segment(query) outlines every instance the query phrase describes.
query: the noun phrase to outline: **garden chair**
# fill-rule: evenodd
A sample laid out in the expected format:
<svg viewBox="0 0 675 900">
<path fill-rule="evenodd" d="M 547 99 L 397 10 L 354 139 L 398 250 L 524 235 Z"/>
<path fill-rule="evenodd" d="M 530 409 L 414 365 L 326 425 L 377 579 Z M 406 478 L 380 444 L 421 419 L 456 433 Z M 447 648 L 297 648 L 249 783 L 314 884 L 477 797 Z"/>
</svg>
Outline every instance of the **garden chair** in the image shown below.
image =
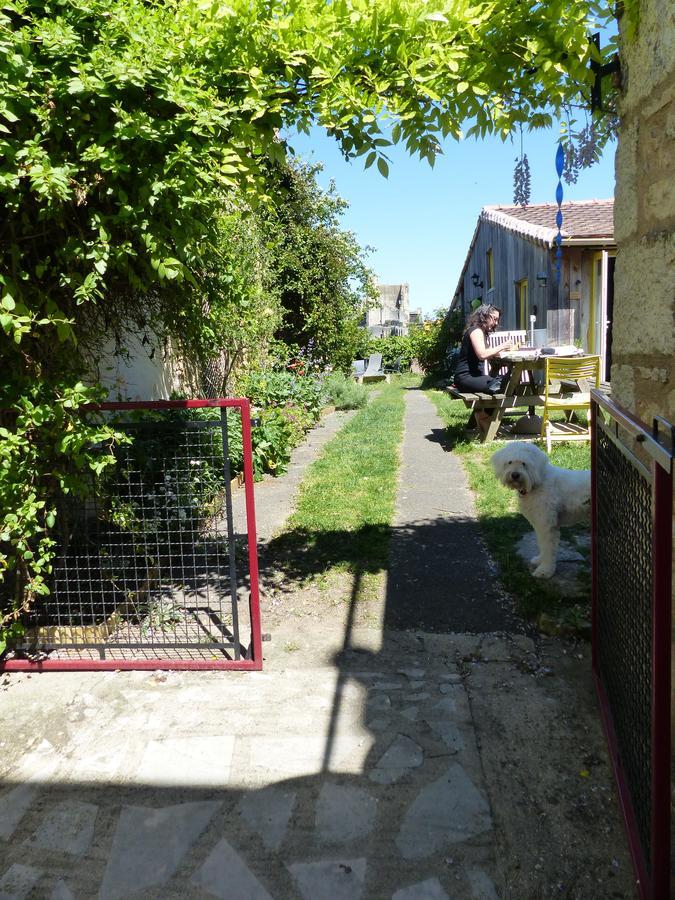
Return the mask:
<svg viewBox="0 0 675 900">
<path fill-rule="evenodd" d="M 388 381 L 389 377 L 384 371 L 382 367 L 382 354 L 375 353 L 370 355 L 367 367 L 362 376 L 362 380 L 364 383 L 368 381 L 376 381 L 383 380 Z"/>
<path fill-rule="evenodd" d="M 546 441 L 547 453 L 551 451 L 552 440 L 590 440 L 590 391 L 592 387 L 598 387 L 600 382 L 600 356 L 590 356 L 566 358 L 547 357 L 544 381 L 544 405 L 542 417 L 541 435 Z M 580 411 L 586 412 L 586 422 L 573 421 L 574 414 Z M 565 419 L 553 421 L 550 415 L 555 412 L 565 412 Z"/>
<path fill-rule="evenodd" d="M 486 344 L 488 348 L 493 348 L 508 340 L 522 344 L 526 343 L 527 339 L 527 332 L 524 330 L 513 330 L 509 331 L 496 331 L 486 336 Z M 495 376 L 501 376 L 507 374 L 509 367 L 502 367 L 491 372 L 489 363 L 486 360 L 485 370 L 487 374 L 491 374 Z M 529 381 L 529 377 L 526 373 L 524 381 Z"/>
<path fill-rule="evenodd" d="M 489 348 L 495 347 L 507 340 L 516 341 L 521 344 L 524 344 L 527 340 L 527 332 L 523 330 L 496 331 L 488 335 L 487 334 L 486 343 Z"/>
<path fill-rule="evenodd" d="M 366 367 L 365 359 L 360 359 L 352 361 L 352 374 L 357 380 L 362 377 L 365 371 Z"/>
</svg>

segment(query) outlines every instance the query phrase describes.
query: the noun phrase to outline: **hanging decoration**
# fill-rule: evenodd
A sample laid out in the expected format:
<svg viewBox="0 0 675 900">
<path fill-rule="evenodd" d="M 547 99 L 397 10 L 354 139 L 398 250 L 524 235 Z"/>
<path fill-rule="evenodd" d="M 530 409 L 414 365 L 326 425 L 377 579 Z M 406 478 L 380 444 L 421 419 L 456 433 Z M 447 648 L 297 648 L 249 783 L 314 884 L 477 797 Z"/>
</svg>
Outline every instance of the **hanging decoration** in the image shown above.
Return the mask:
<svg viewBox="0 0 675 900">
<path fill-rule="evenodd" d="M 563 220 L 563 216 L 561 207 L 563 199 L 563 188 L 561 179 L 565 162 L 565 153 L 562 142 L 559 142 L 555 159 L 556 170 L 558 177 L 558 181 L 556 189 L 556 202 L 558 207 L 555 220 L 557 228 L 557 233 L 555 237 L 556 247 L 556 280 L 559 285 L 561 276 L 561 269 L 562 251 L 561 246 L 562 236 L 561 231 Z"/>
</svg>

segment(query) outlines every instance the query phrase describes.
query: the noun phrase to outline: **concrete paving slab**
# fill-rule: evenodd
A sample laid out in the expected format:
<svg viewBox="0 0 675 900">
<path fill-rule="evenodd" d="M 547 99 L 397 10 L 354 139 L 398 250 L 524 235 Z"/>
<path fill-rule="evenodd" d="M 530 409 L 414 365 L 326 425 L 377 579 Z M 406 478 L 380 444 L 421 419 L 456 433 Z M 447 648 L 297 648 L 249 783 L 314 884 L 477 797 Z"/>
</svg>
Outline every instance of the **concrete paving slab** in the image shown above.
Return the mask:
<svg viewBox="0 0 675 900">
<path fill-rule="evenodd" d="M 424 752 L 418 744 L 406 735 L 398 734 L 387 750 L 379 760 L 369 775 L 370 780 L 382 784 L 393 784 L 413 769 L 417 768 L 423 764 L 424 758 Z"/>
<path fill-rule="evenodd" d="M 309 863 L 296 863 L 288 866 L 304 900 L 360 900 L 363 892 L 366 869 L 366 859 L 330 860 Z"/>
<path fill-rule="evenodd" d="M 0 890 L 15 896 L 110 900 L 136 896 L 151 900 L 220 897 L 284 900 L 415 900 L 534 900 L 561 895 L 573 900 L 634 900 L 635 895 L 585 658 L 568 653 L 568 644 L 511 628 L 486 555 L 484 561 L 491 586 L 481 601 L 499 607 L 491 630 L 428 632 L 423 625 L 434 596 L 449 629 L 468 627 L 487 612 L 470 585 L 450 581 L 453 554 L 474 554 L 477 544 L 449 547 L 473 518 L 471 498 L 461 480 L 454 483 L 455 496 L 437 503 L 448 482 L 447 454 L 437 439 L 429 405 L 409 400 L 407 428 L 434 450 L 433 464 L 443 470 L 434 494 L 426 490 L 429 472 L 409 464 L 402 475 L 399 514 L 403 533 L 417 537 L 430 567 L 415 588 L 404 567 L 414 561 L 412 544 L 395 561 L 399 573 L 387 588 L 387 603 L 424 613 L 401 628 L 358 627 L 347 634 L 338 617 L 314 621 L 289 617 L 267 648 L 264 673 L 128 672 L 13 675 L 2 686 L 3 714 L 12 725 L 0 754 L 4 792 L 0 797 Z M 411 742 L 399 748 L 403 775 L 391 784 L 369 778 L 401 735 Z M 290 492 L 276 510 L 259 507 L 268 535 L 283 521 L 293 499 Z M 77 810 L 89 810 L 94 834 L 78 829 Z M 72 825 L 58 837 L 54 825 L 65 812 Z M 302 650 L 284 654 L 283 641 L 296 639 Z M 464 587 L 471 613 L 460 618 Z M 582 763 L 593 783 L 577 776 Z"/>
<path fill-rule="evenodd" d="M 483 545 L 467 480 L 459 458 L 444 450 L 444 425 L 422 391 L 412 390 L 407 393 L 406 429 L 403 442 L 400 482 L 392 540 L 384 627 L 449 632 L 523 631 L 524 625 L 515 614 L 508 597 L 501 590 L 491 561 Z"/>
<path fill-rule="evenodd" d="M 450 899 L 437 878 L 433 878 L 396 891 L 391 900 L 450 900 Z"/>
<path fill-rule="evenodd" d="M 54 853 L 63 853 L 77 857 L 83 856 L 89 849 L 92 842 L 98 809 L 97 805 L 70 800 L 59 804 L 49 810 L 39 827 L 25 843 L 27 847 L 37 848 Z"/>
<path fill-rule="evenodd" d="M 49 900 L 75 900 L 74 895 L 64 880 L 59 880 L 56 884 L 49 896 Z"/>
<path fill-rule="evenodd" d="M 209 895 L 224 900 L 232 898 L 241 898 L 241 900 L 274 900 L 270 894 L 251 871 L 242 858 L 230 845 L 227 840 L 222 839 L 214 848 L 204 863 L 196 872 L 191 880 L 192 884 L 207 891 Z"/>
<path fill-rule="evenodd" d="M 140 765 L 135 775 L 135 780 L 142 784 L 163 786 L 180 785 L 188 787 L 226 786 L 229 782 L 231 763 L 235 740 L 234 735 L 198 736 L 148 741 Z"/>
<path fill-rule="evenodd" d="M 377 799 L 364 789 L 348 785 L 343 785 L 327 782 L 322 785 L 316 808 L 316 836 L 318 841 L 329 844 L 340 843 L 347 844 L 354 841 L 363 839 L 370 835 L 375 825 L 377 808 Z"/>
<path fill-rule="evenodd" d="M 471 889 L 471 896 L 472 900 L 499 900 L 493 881 L 487 873 L 481 870 L 469 870 L 468 875 L 468 879 Z"/>
<path fill-rule="evenodd" d="M 11 838 L 18 824 L 34 801 L 38 789 L 36 785 L 28 783 L 22 783 L 15 787 L 6 790 L 0 793 L 0 839 L 6 841 Z"/>
<path fill-rule="evenodd" d="M 489 831 L 492 826 L 489 804 L 462 766 L 454 762 L 443 776 L 422 789 L 407 811 L 400 828 L 397 844 L 404 859 L 417 859 L 431 856 L 440 848 L 463 842 Z"/>
<path fill-rule="evenodd" d="M 119 900 L 130 896 L 142 889 L 165 884 L 175 872 L 185 855 L 203 831 L 220 806 L 218 802 L 211 801 L 158 808 L 142 807 L 126 807 L 122 808 L 99 893 L 99 900 Z"/>
<path fill-rule="evenodd" d="M 31 891 L 40 879 L 42 873 L 38 870 L 32 867 L 14 863 L 0 878 L 0 900 L 23 900 Z"/>
<path fill-rule="evenodd" d="M 251 830 L 258 834 L 263 844 L 267 850 L 278 850 L 282 843 L 286 834 L 291 816 L 297 800 L 297 792 L 280 790 L 275 786 L 257 791 L 253 794 L 245 794 L 239 804 L 239 812 Z"/>
<path fill-rule="evenodd" d="M 299 735 L 295 737 L 260 736 L 251 748 L 250 762 L 251 772 L 257 782 L 272 783 L 280 779 L 317 775 L 328 769 L 334 773 L 355 774 L 362 772 L 367 757 L 372 745 L 372 738 L 338 734 L 327 751 L 325 736 Z"/>
</svg>

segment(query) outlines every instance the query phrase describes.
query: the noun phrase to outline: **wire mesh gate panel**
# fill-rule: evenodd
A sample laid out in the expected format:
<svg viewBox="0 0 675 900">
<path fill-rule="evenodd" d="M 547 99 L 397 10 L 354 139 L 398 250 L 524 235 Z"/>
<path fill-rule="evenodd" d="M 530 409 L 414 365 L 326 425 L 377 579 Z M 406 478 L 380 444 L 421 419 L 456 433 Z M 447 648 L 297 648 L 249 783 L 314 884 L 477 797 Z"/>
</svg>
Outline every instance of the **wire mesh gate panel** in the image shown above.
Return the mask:
<svg viewBox="0 0 675 900">
<path fill-rule="evenodd" d="M 50 595 L 24 618 L 25 633 L 4 662 L 4 669 L 127 669 L 148 668 L 201 669 L 260 669 L 262 662 L 249 402 L 245 399 L 106 403 L 85 413 L 108 417 L 127 440 L 114 447 L 115 464 L 106 468 L 87 496 L 60 502 L 54 536 L 59 548 L 54 563 Z M 236 493 L 237 502 L 245 506 L 246 533 L 235 533 L 232 472 L 236 470 L 243 476 L 243 490 Z"/>
<path fill-rule="evenodd" d="M 593 669 L 603 720 L 640 893 L 651 900 L 669 896 L 670 868 L 670 801 L 671 563 L 673 427 L 657 419 L 652 432 L 601 392 L 593 390 L 592 395 L 593 610 Z"/>
</svg>

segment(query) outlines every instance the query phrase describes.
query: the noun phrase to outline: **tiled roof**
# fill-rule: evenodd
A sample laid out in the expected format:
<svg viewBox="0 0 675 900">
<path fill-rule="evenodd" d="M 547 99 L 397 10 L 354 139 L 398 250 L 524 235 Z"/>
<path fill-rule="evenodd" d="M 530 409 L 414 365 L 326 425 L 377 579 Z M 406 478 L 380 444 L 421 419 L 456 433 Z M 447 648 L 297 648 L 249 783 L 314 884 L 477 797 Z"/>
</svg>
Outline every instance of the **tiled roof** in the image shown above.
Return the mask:
<svg viewBox="0 0 675 900">
<path fill-rule="evenodd" d="M 508 206 L 500 205 L 483 207 L 479 218 L 498 224 L 511 231 L 538 239 L 547 244 L 552 244 L 557 232 L 555 219 L 558 208 L 554 202 L 547 204 L 535 204 L 524 207 L 513 205 Z M 573 239 L 612 238 L 614 233 L 613 220 L 614 199 L 604 200 L 570 201 L 562 203 L 561 209 L 564 218 L 561 231 L 563 239 Z"/>
</svg>

